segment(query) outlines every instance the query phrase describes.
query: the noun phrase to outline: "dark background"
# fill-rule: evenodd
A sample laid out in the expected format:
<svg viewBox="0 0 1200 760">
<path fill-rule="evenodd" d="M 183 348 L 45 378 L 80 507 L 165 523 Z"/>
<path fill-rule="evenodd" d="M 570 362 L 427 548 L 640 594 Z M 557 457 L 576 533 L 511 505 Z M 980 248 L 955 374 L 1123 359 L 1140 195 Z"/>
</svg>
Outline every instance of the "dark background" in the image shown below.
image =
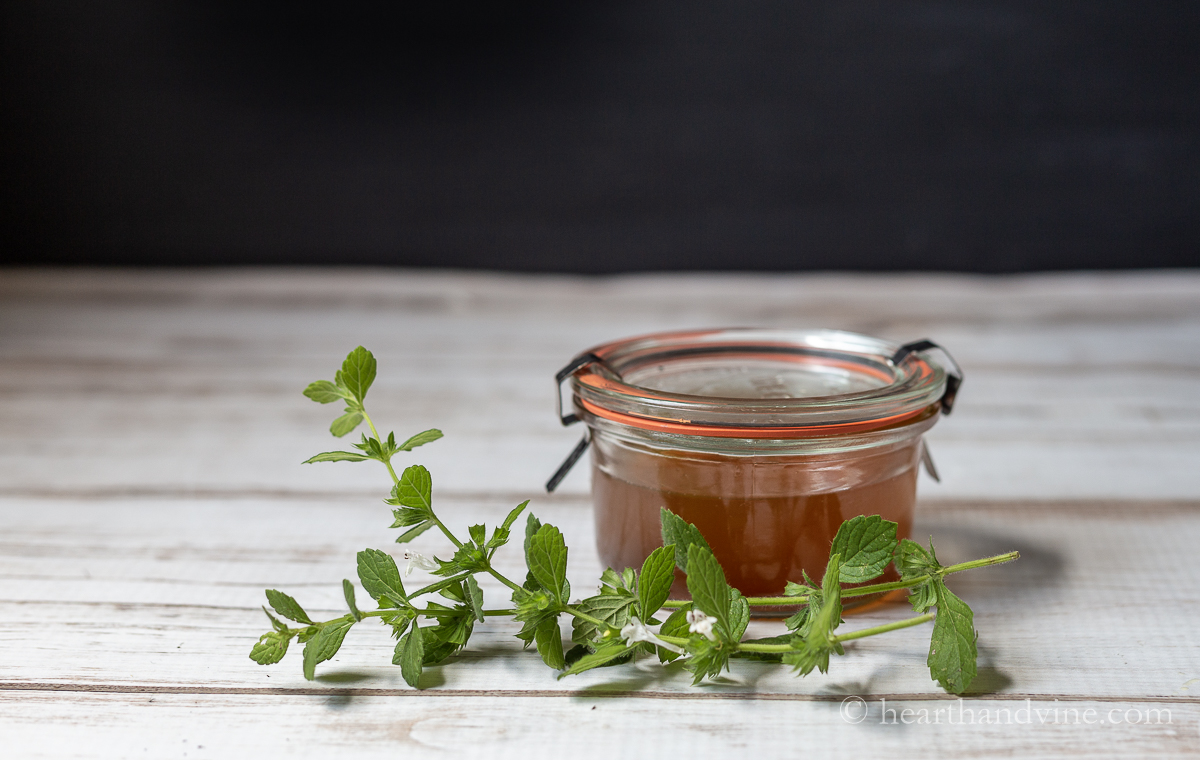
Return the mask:
<svg viewBox="0 0 1200 760">
<path fill-rule="evenodd" d="M 1 84 L 2 263 L 210 264 L 353 263 L 594 272 L 689 269 L 940 269 L 993 272 L 1080 268 L 1191 266 L 1200 262 L 1200 4 L 1192 2 L 603 2 L 267 3 L 35 2 L 4 4 Z"/>
</svg>

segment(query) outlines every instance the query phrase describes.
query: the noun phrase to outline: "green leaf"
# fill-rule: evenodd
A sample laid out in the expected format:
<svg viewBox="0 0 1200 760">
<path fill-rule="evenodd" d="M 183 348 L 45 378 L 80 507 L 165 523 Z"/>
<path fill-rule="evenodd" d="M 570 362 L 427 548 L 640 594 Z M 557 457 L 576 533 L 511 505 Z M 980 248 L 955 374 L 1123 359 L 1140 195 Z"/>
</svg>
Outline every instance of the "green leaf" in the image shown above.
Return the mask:
<svg viewBox="0 0 1200 760">
<path fill-rule="evenodd" d="M 740 641 L 748 626 L 750 615 L 750 609 L 748 601 L 737 589 L 731 589 L 730 620 L 730 638 L 734 641 Z"/>
<path fill-rule="evenodd" d="M 287 633 L 289 630 L 288 626 L 274 616 L 264 607 L 261 608 L 269 619 L 275 631 Z"/>
<path fill-rule="evenodd" d="M 455 553 L 449 562 L 435 558 L 439 565 L 438 569 L 433 571 L 435 575 L 447 577 L 462 572 L 472 572 L 483 571 L 487 569 L 487 563 L 482 550 L 472 544 L 468 543 L 463 545 L 456 549 Z"/>
<path fill-rule="evenodd" d="M 431 489 L 432 491 L 432 477 L 426 468 L 420 465 L 413 465 L 405 469 L 393 490 L 395 502 L 399 505 L 408 508 L 424 515 L 425 519 L 433 519 Z"/>
<path fill-rule="evenodd" d="M 686 573 L 689 559 L 689 553 L 691 545 L 699 545 L 711 553 L 711 548 L 698 529 L 694 525 L 687 522 L 665 508 L 661 508 L 660 516 L 663 545 L 675 545 L 675 562 L 679 569 Z"/>
<path fill-rule="evenodd" d="M 612 642 L 600 646 L 592 653 L 579 658 L 568 668 L 557 677 L 561 678 L 573 675 L 606 665 L 619 658 L 624 657 L 632 653 L 634 647 L 627 646 L 622 642 Z"/>
<path fill-rule="evenodd" d="M 473 630 L 474 617 L 466 605 L 457 605 L 450 609 L 432 602 L 427 606 L 435 611 L 439 609 L 456 613 L 452 616 L 440 616 L 436 627 L 424 629 L 428 633 L 436 633 L 436 640 L 452 645 L 452 649 L 437 660 L 431 660 L 430 653 L 429 640 L 426 641 L 425 664 L 432 664 L 457 650 L 467 643 Z"/>
<path fill-rule="evenodd" d="M 424 635 L 414 620 L 409 630 L 397 644 L 392 663 L 400 665 L 403 678 L 413 688 L 421 689 L 419 682 L 423 666 L 424 654 Z"/>
<path fill-rule="evenodd" d="M 315 636 L 310 639 L 305 646 L 303 666 L 305 679 L 312 680 L 315 676 L 315 666 L 334 657 L 339 649 L 349 629 L 356 621 L 346 618 L 327 622 Z"/>
<path fill-rule="evenodd" d="M 687 585 L 692 597 L 694 607 L 716 618 L 722 631 L 727 637 L 731 635 L 730 618 L 731 589 L 727 583 L 723 570 L 719 563 L 709 550 L 693 542 L 689 548 L 687 565 L 690 569 L 687 575 Z"/>
<path fill-rule="evenodd" d="M 902 577 L 908 579 L 934 573 L 941 568 L 934 555 L 919 544 L 908 539 L 904 539 L 899 542 L 896 552 L 895 564 Z"/>
<path fill-rule="evenodd" d="M 909 595 L 908 599 L 913 609 L 916 613 L 921 614 L 937 603 L 936 594 L 936 586 L 939 581 L 931 580 L 909 589 Z"/>
<path fill-rule="evenodd" d="M 470 526 L 469 525 L 468 532 L 470 538 L 477 546 L 482 547 L 486 544 L 486 527 L 482 524 Z"/>
<path fill-rule="evenodd" d="M 687 618 L 687 612 L 691 609 L 690 605 L 675 610 L 660 627 L 659 636 L 666 636 L 687 638 L 691 635 Z M 656 649 L 661 662 L 670 662 L 682 655 L 663 649 L 660 647 Z"/>
<path fill-rule="evenodd" d="M 541 526 L 528 542 L 527 559 L 529 570 L 540 585 L 561 603 L 566 603 L 569 593 L 569 587 L 566 582 L 567 550 L 563 536 L 556 527 L 547 524 Z"/>
<path fill-rule="evenodd" d="M 330 403 L 347 398 L 347 394 L 335 384 L 329 381 L 324 380 L 320 380 L 312 383 L 303 391 L 303 395 L 318 403 L 325 404 Z"/>
<path fill-rule="evenodd" d="M 877 515 L 854 517 L 841 525 L 832 543 L 830 553 L 841 555 L 840 577 L 841 583 L 861 583 L 879 577 L 891 562 L 897 546 L 897 524 Z"/>
<path fill-rule="evenodd" d="M 506 517 L 501 526 L 506 529 L 511 529 L 520 515 L 529 503 L 529 499 L 514 507 Z"/>
<path fill-rule="evenodd" d="M 669 596 L 674 579 L 675 565 L 675 548 L 671 544 L 654 550 L 644 561 L 637 586 L 638 598 L 643 620 L 649 620 L 662 606 Z"/>
<path fill-rule="evenodd" d="M 382 551 L 368 548 L 357 553 L 357 569 L 360 582 L 369 595 L 376 600 L 387 598 L 395 604 L 401 604 L 407 597 L 402 582 L 400 573 L 394 558 Z"/>
<path fill-rule="evenodd" d="M 398 451 L 410 451 L 414 448 L 437 440 L 443 437 L 443 433 L 437 429 L 430 429 L 412 436 L 397 448 Z"/>
<path fill-rule="evenodd" d="M 285 656 L 291 639 L 291 635 L 277 630 L 273 630 L 263 635 L 253 647 L 249 656 L 253 660 L 261 665 L 273 664 L 278 662 Z"/>
<path fill-rule="evenodd" d="M 706 638 L 698 635 L 692 637 L 687 648 L 690 655 L 684 666 L 693 673 L 693 685 L 699 684 L 706 676 L 715 677 L 719 675 L 722 670 L 727 668 L 729 659 L 734 650 L 729 644 L 720 640 L 710 641 Z"/>
<path fill-rule="evenodd" d="M 815 590 L 813 587 L 806 584 L 799 584 L 791 581 L 787 581 L 784 592 L 784 596 L 808 596 Z"/>
<path fill-rule="evenodd" d="M 343 585 L 344 597 L 351 614 L 355 622 L 361 621 L 363 617 L 356 604 L 355 593 L 354 587 L 350 580 L 344 578 Z"/>
<path fill-rule="evenodd" d="M 821 621 L 821 626 L 825 627 L 830 636 L 842 621 L 841 615 L 842 611 L 840 579 L 840 555 L 836 554 L 831 555 L 822 582 L 822 598 L 821 615 L 828 611 L 829 621 Z"/>
<path fill-rule="evenodd" d="M 360 346 L 349 353 L 335 378 L 338 385 L 347 389 L 360 403 L 364 401 L 368 390 L 376 377 L 376 361 L 371 352 Z"/>
<path fill-rule="evenodd" d="M 363 415 L 356 411 L 348 411 L 333 421 L 330 427 L 330 432 L 337 437 L 342 437 L 351 432 L 363 421 Z"/>
<path fill-rule="evenodd" d="M 475 620 L 482 622 L 484 621 L 484 602 L 483 593 L 473 575 L 467 577 L 465 582 L 466 590 L 466 601 Z"/>
<path fill-rule="evenodd" d="M 365 461 L 371 458 L 361 454 L 352 452 L 338 451 L 332 451 L 319 454 L 303 462 L 305 464 L 320 462 L 326 462 L 347 461 L 356 462 Z"/>
<path fill-rule="evenodd" d="M 933 679 L 948 691 L 959 694 L 965 691 L 977 675 L 977 634 L 973 626 L 973 613 L 970 607 L 939 581 L 936 585 L 937 610 L 927 662 Z"/>
<path fill-rule="evenodd" d="M 541 528 L 542 524 L 536 516 L 530 513 L 527 518 L 524 544 L 523 549 L 526 556 L 528 555 L 533 537 Z"/>
<path fill-rule="evenodd" d="M 637 598 L 627 595 L 602 594 L 584 599 L 573 606 L 583 613 L 607 623 L 611 627 L 619 629 L 628 624 L 634 612 L 633 608 Z M 573 640 L 578 643 L 590 642 L 600 636 L 603 632 L 596 624 L 581 618 L 573 618 Z"/>
<path fill-rule="evenodd" d="M 287 619 L 306 624 L 312 624 L 311 620 L 303 609 L 295 599 L 285 593 L 268 588 L 265 593 L 271 606 L 278 614 Z"/>
<path fill-rule="evenodd" d="M 557 615 L 545 619 L 537 627 L 535 631 L 535 641 L 537 650 L 546 665 L 556 670 L 561 670 L 566 667 L 560 627 Z"/>
<path fill-rule="evenodd" d="M 625 573 L 619 574 L 611 568 L 606 568 L 601 575 L 601 585 L 599 590 L 602 595 L 619 595 L 631 597 L 636 597 L 636 577 L 631 577 Z"/>
<path fill-rule="evenodd" d="M 427 521 L 416 526 L 397 537 L 395 543 L 405 543 L 417 537 L 435 525 L 433 521 Z"/>
</svg>

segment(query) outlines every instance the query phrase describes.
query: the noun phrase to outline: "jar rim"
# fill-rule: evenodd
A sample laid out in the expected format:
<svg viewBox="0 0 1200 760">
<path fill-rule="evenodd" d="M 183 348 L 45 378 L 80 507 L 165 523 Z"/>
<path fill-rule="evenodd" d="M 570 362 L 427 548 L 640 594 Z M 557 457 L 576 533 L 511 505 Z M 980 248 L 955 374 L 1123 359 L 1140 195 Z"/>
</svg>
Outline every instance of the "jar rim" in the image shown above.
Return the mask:
<svg viewBox="0 0 1200 760">
<path fill-rule="evenodd" d="M 912 351 L 893 362 L 901 344 L 854 333 L 829 329 L 789 330 L 754 328 L 721 329 L 655 333 L 606 343 L 590 350 L 595 360 L 584 364 L 571 375 L 574 406 L 582 418 L 599 417 L 615 423 L 654 431 L 704 437 L 793 439 L 844 435 L 909 424 L 940 403 L 948 383 L 944 367 L 927 357 Z"/>
</svg>

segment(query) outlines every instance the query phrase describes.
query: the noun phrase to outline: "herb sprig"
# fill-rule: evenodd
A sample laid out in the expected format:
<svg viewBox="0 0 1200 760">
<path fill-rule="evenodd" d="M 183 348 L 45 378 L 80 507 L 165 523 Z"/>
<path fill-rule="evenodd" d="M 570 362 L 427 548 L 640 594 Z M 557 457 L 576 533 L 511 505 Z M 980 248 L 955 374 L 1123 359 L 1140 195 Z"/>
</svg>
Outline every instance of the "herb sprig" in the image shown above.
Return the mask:
<svg viewBox="0 0 1200 760">
<path fill-rule="evenodd" d="M 406 590 L 396 561 L 388 552 L 367 548 L 357 554 L 358 583 L 378 608 L 361 610 L 352 581 L 342 580 L 348 613 L 328 621 L 314 621 L 294 598 L 278 590 L 266 590 L 271 627 L 252 648 L 250 658 L 263 665 L 281 661 L 293 640 L 303 644 L 303 676 L 313 680 L 317 665 L 335 656 L 352 626 L 377 617 L 397 639 L 393 659 L 408 684 L 419 689 L 423 668 L 440 663 L 467 645 L 476 625 L 491 617 L 510 617 L 523 625 L 516 635 L 562 677 L 628 661 L 639 656 L 656 656 L 665 663 L 682 657 L 696 684 L 729 668 L 731 658 L 747 658 L 783 663 L 804 676 L 815 669 L 827 673 L 831 656 L 845 654 L 843 643 L 933 621 L 927 664 L 933 679 L 949 692 L 963 693 L 977 674 L 977 636 L 970 607 L 948 589 L 945 580 L 950 574 L 1016 560 L 1017 551 L 944 567 L 938 562 L 931 539 L 928 549 L 908 539 L 897 540 L 897 524 L 872 514 L 844 521 L 832 542 L 829 559 L 820 583 L 804 574 L 778 597 L 746 597 L 728 584 L 723 570 L 698 528 L 665 509 L 660 513 L 664 546 L 652 552 L 639 569 L 604 570 L 597 595 L 573 601 L 567 571 L 568 548 L 560 529 L 526 514 L 523 545 L 527 576 L 519 583 L 496 570 L 492 557 L 508 542 L 529 501 L 518 504 L 490 534 L 484 524 L 469 526 L 465 541 L 454 534 L 433 509 L 431 474 L 421 465 L 410 465 L 397 475 L 392 457 L 443 437 L 438 429 L 425 430 L 397 445 L 394 432 L 382 437 L 366 411 L 365 398 L 376 376 L 376 360 L 370 352 L 360 346 L 349 354 L 333 380 L 310 383 L 303 394 L 318 403 L 344 402 L 345 408 L 329 430 L 342 438 L 366 422 L 371 432 L 349 451 L 331 451 L 314 456 L 306 462 L 379 460 L 394 481 L 390 497 L 398 543 L 407 543 L 435 526 L 456 548 L 449 560 L 404 551 L 409 566 L 427 570 L 441 579 L 418 589 Z M 915 617 L 840 634 L 842 599 L 907 589 Z M 784 623 L 788 633 L 768 638 L 744 639 L 752 607 L 799 607 Z M 510 590 L 511 607 L 486 609 L 478 575 L 489 575 Z M 691 601 L 668 599 L 677 568 L 685 574 Z M 862 585 L 881 576 L 890 564 L 900 573 L 899 581 Z M 563 645 L 562 616 L 570 618 L 571 649 Z"/>
</svg>

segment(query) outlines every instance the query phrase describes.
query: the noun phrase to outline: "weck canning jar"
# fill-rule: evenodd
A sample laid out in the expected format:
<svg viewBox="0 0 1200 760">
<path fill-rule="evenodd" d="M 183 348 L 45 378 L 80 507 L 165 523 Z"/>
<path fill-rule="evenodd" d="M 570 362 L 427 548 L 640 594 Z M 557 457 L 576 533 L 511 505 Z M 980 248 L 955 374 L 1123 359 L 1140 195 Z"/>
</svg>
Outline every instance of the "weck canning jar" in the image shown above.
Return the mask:
<svg viewBox="0 0 1200 760">
<path fill-rule="evenodd" d="M 902 345 L 853 333 L 829 330 L 726 329 L 656 334 L 606 343 L 580 355 L 558 375 L 561 382 L 569 377 L 573 411 L 563 422 L 584 421 L 589 433 L 549 486 L 551 491 L 590 440 L 592 447 L 592 487 L 597 545 L 602 562 L 614 568 L 637 567 L 654 548 L 661 546 L 660 509 L 664 507 L 701 529 L 731 584 L 747 596 L 779 595 L 788 580 L 800 581 L 802 570 L 820 579 L 833 537 L 842 521 L 860 514 L 878 514 L 897 523 L 900 538 L 910 535 L 920 460 L 933 468 L 921 438 L 952 405 L 962 374 L 947 354 L 929 340 Z M 930 357 L 931 352 L 945 357 L 952 372 Z M 686 590 L 679 577 L 675 591 Z"/>
</svg>

